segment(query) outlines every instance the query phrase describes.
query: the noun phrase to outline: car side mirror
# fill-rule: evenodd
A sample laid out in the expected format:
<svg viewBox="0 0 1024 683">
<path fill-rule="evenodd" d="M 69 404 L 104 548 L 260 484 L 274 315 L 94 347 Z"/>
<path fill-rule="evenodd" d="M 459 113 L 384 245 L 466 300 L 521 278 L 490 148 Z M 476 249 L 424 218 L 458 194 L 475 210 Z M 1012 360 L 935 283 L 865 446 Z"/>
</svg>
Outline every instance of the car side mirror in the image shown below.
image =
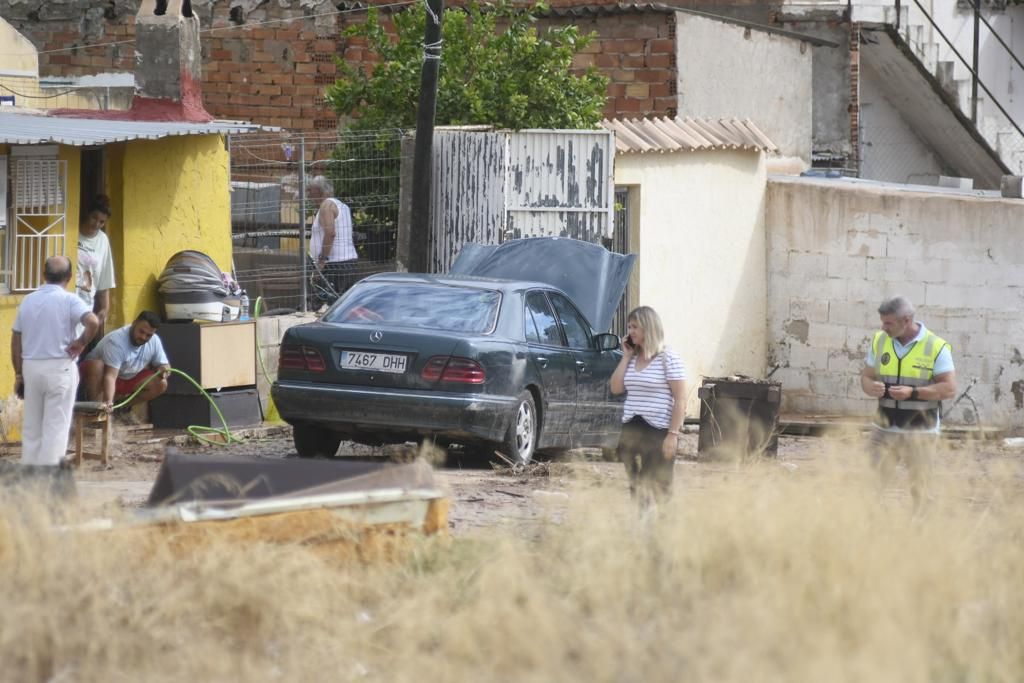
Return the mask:
<svg viewBox="0 0 1024 683">
<path fill-rule="evenodd" d="M 608 333 L 604 333 L 595 336 L 595 340 L 596 348 L 600 351 L 606 351 L 618 349 L 620 345 L 620 339 L 616 334 Z"/>
</svg>

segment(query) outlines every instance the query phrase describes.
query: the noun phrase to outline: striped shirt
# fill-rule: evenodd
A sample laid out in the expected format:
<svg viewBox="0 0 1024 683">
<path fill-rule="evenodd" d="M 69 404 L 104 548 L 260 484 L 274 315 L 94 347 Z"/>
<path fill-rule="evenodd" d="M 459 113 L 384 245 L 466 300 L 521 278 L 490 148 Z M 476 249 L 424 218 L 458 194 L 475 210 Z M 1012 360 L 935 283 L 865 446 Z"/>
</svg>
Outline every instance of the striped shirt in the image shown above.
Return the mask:
<svg viewBox="0 0 1024 683">
<path fill-rule="evenodd" d="M 685 366 L 677 354 L 667 349 L 655 356 L 643 370 L 636 370 L 636 355 L 631 359 L 624 375 L 624 384 L 627 392 L 623 415 L 623 424 L 638 415 L 654 428 L 669 429 L 674 405 L 674 398 L 668 382 L 672 380 L 683 380 L 687 379 Z"/>
</svg>

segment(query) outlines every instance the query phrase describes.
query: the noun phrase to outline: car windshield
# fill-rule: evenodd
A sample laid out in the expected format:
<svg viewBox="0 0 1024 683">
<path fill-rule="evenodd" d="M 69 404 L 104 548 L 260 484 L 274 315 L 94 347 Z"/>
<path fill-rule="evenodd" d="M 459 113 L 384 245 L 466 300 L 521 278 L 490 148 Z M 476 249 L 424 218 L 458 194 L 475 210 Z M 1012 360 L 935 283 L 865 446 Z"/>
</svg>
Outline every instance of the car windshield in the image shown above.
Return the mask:
<svg viewBox="0 0 1024 683">
<path fill-rule="evenodd" d="M 495 322 L 500 301 L 500 292 L 476 288 L 418 283 L 368 282 L 353 288 L 345 298 L 325 314 L 324 320 L 328 322 L 371 325 L 392 324 L 423 329 L 473 333 L 485 333 L 491 331 Z"/>
</svg>

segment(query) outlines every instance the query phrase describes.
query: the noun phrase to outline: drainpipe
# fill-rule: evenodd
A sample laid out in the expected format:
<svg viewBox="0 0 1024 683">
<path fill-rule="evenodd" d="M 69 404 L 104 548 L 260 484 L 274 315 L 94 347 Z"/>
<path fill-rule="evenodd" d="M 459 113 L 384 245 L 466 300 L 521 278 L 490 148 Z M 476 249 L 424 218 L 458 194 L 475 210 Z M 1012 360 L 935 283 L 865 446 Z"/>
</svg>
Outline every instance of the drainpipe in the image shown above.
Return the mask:
<svg viewBox="0 0 1024 683">
<path fill-rule="evenodd" d="M 973 0 L 974 17 L 973 26 L 974 30 L 973 37 L 973 60 L 971 114 L 971 121 L 977 126 L 977 113 L 979 70 L 979 39 L 981 7 L 980 6 L 981 0 Z"/>
</svg>

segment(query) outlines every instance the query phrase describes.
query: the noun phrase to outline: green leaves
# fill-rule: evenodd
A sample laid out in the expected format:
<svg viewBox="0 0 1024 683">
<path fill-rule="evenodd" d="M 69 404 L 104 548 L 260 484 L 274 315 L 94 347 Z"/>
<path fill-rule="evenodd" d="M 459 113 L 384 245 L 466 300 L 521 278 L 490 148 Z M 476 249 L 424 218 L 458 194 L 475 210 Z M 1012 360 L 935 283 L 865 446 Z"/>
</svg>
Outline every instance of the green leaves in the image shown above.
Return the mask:
<svg viewBox="0 0 1024 683">
<path fill-rule="evenodd" d="M 593 34 L 581 35 L 576 25 L 537 31 L 536 20 L 547 7 L 539 3 L 526 10 L 516 9 L 504 0 L 496 4 L 470 2 L 465 8 L 449 9 L 444 12 L 442 61 L 440 70 L 436 120 L 438 125 L 487 124 L 506 129 L 539 128 L 590 128 L 600 120 L 606 96 L 607 80 L 592 67 L 581 73 L 573 73 L 573 56 L 592 42 Z M 382 61 L 375 64 L 353 66 L 339 59 L 340 78 L 326 90 L 328 99 L 340 114 L 353 117 L 349 127 L 360 130 L 414 127 L 416 118 L 425 16 L 424 5 L 417 4 L 392 16 L 397 36 L 387 33 L 376 9 L 368 9 L 366 22 L 346 28 L 344 36 L 361 41 Z"/>
</svg>

